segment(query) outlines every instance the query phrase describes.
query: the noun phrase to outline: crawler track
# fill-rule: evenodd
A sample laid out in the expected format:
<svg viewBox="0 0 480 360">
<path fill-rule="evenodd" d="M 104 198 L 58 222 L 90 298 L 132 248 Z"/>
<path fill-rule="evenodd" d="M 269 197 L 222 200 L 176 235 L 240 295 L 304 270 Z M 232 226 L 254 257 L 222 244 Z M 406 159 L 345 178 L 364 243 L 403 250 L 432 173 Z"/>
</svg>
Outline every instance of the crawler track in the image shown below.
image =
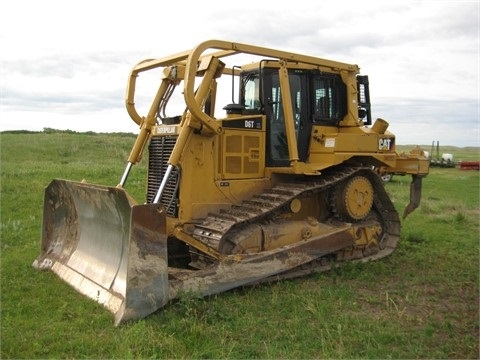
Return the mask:
<svg viewBox="0 0 480 360">
<path fill-rule="evenodd" d="M 236 237 L 231 235 L 244 226 L 256 223 L 266 223 L 282 212 L 296 198 L 314 196 L 320 193 L 329 191 L 351 177 L 358 175 L 368 176 L 373 186 L 374 192 L 374 199 L 372 208 L 375 212 L 382 226 L 383 236 L 377 251 L 358 255 L 358 251 L 350 258 L 356 261 L 366 261 L 375 260 L 387 256 L 393 252 L 397 246 L 400 235 L 400 220 L 398 214 L 385 189 L 380 178 L 367 167 L 355 167 L 339 166 L 323 173 L 321 177 L 307 178 L 280 183 L 270 189 L 226 210 L 211 214 L 196 226 L 192 236 L 220 252 L 226 243 L 234 241 Z M 353 253 L 356 249 L 344 249 L 341 254 L 319 258 L 300 268 L 296 268 L 275 277 L 276 279 L 284 277 L 293 277 L 316 271 L 325 271 L 330 269 L 332 265 L 332 259 L 349 259 L 348 251 Z M 333 208 L 328 221 L 341 221 Z M 236 244 L 230 244 L 230 248 Z"/>
</svg>

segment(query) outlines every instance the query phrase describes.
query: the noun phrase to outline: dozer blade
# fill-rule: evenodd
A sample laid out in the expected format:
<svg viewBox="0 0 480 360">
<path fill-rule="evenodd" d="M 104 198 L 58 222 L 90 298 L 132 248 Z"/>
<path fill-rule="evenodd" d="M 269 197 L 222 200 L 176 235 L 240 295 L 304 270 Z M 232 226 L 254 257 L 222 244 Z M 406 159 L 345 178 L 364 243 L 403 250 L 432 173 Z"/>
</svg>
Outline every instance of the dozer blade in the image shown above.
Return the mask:
<svg viewBox="0 0 480 360">
<path fill-rule="evenodd" d="M 167 241 L 165 233 L 165 215 L 160 204 L 138 205 L 123 189 L 62 180 L 53 180 L 45 190 L 41 253 L 32 265 L 40 269 L 50 269 L 79 292 L 100 303 L 115 315 L 115 325 L 130 320 L 143 318 L 166 304 L 169 299 L 167 252 Z"/>
</svg>

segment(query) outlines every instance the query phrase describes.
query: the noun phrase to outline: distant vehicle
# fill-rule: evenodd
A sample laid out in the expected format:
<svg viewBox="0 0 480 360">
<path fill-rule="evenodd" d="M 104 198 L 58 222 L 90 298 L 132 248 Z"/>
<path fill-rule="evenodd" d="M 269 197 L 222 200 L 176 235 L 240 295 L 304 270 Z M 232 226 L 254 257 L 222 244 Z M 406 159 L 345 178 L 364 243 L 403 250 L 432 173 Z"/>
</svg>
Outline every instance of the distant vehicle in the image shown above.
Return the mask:
<svg viewBox="0 0 480 360">
<path fill-rule="evenodd" d="M 443 153 L 440 157 L 439 146 L 439 141 L 436 142 L 436 148 L 435 145 L 435 141 L 433 141 L 432 144 L 431 153 L 432 151 L 432 156 L 430 159 L 430 166 L 433 167 L 438 167 L 451 168 L 455 167 L 455 164 L 453 154 L 447 153 Z M 434 151 L 435 149 L 435 157 L 433 157 Z"/>
</svg>

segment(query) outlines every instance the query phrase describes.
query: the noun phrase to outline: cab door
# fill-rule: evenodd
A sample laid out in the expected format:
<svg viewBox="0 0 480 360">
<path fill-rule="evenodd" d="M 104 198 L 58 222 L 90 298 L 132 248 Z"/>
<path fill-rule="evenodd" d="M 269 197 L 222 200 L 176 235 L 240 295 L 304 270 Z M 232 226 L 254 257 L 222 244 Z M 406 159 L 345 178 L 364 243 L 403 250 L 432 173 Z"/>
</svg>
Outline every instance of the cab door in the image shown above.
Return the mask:
<svg viewBox="0 0 480 360">
<path fill-rule="evenodd" d="M 286 122 L 291 121 L 294 125 L 299 161 L 305 162 L 308 157 L 308 152 L 310 133 L 312 125 L 310 112 L 308 104 L 308 72 L 301 70 L 293 70 L 289 71 L 290 98 L 285 98 L 282 94 L 279 78 L 278 69 L 264 69 L 263 84 L 264 111 L 267 117 L 267 123 L 266 160 L 267 166 L 278 167 L 290 166 L 289 153 L 286 132 Z M 290 101 L 292 106 L 294 119 L 286 119 L 283 109 L 283 101 Z"/>
</svg>

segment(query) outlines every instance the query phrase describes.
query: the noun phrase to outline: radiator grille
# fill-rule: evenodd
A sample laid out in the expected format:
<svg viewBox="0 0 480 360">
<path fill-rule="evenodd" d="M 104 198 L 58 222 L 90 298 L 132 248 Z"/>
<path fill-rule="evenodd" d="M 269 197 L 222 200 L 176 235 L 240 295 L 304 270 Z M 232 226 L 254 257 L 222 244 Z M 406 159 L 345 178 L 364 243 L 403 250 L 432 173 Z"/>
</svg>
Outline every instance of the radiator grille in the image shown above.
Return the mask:
<svg viewBox="0 0 480 360">
<path fill-rule="evenodd" d="M 148 203 L 152 203 L 154 199 L 162 181 L 168 165 L 168 161 L 177 140 L 177 136 L 159 136 L 151 138 L 149 149 L 148 181 L 147 200 Z M 161 198 L 160 201 L 165 207 L 167 215 L 177 217 L 178 213 L 179 171 L 174 168 L 171 173 Z"/>
</svg>

